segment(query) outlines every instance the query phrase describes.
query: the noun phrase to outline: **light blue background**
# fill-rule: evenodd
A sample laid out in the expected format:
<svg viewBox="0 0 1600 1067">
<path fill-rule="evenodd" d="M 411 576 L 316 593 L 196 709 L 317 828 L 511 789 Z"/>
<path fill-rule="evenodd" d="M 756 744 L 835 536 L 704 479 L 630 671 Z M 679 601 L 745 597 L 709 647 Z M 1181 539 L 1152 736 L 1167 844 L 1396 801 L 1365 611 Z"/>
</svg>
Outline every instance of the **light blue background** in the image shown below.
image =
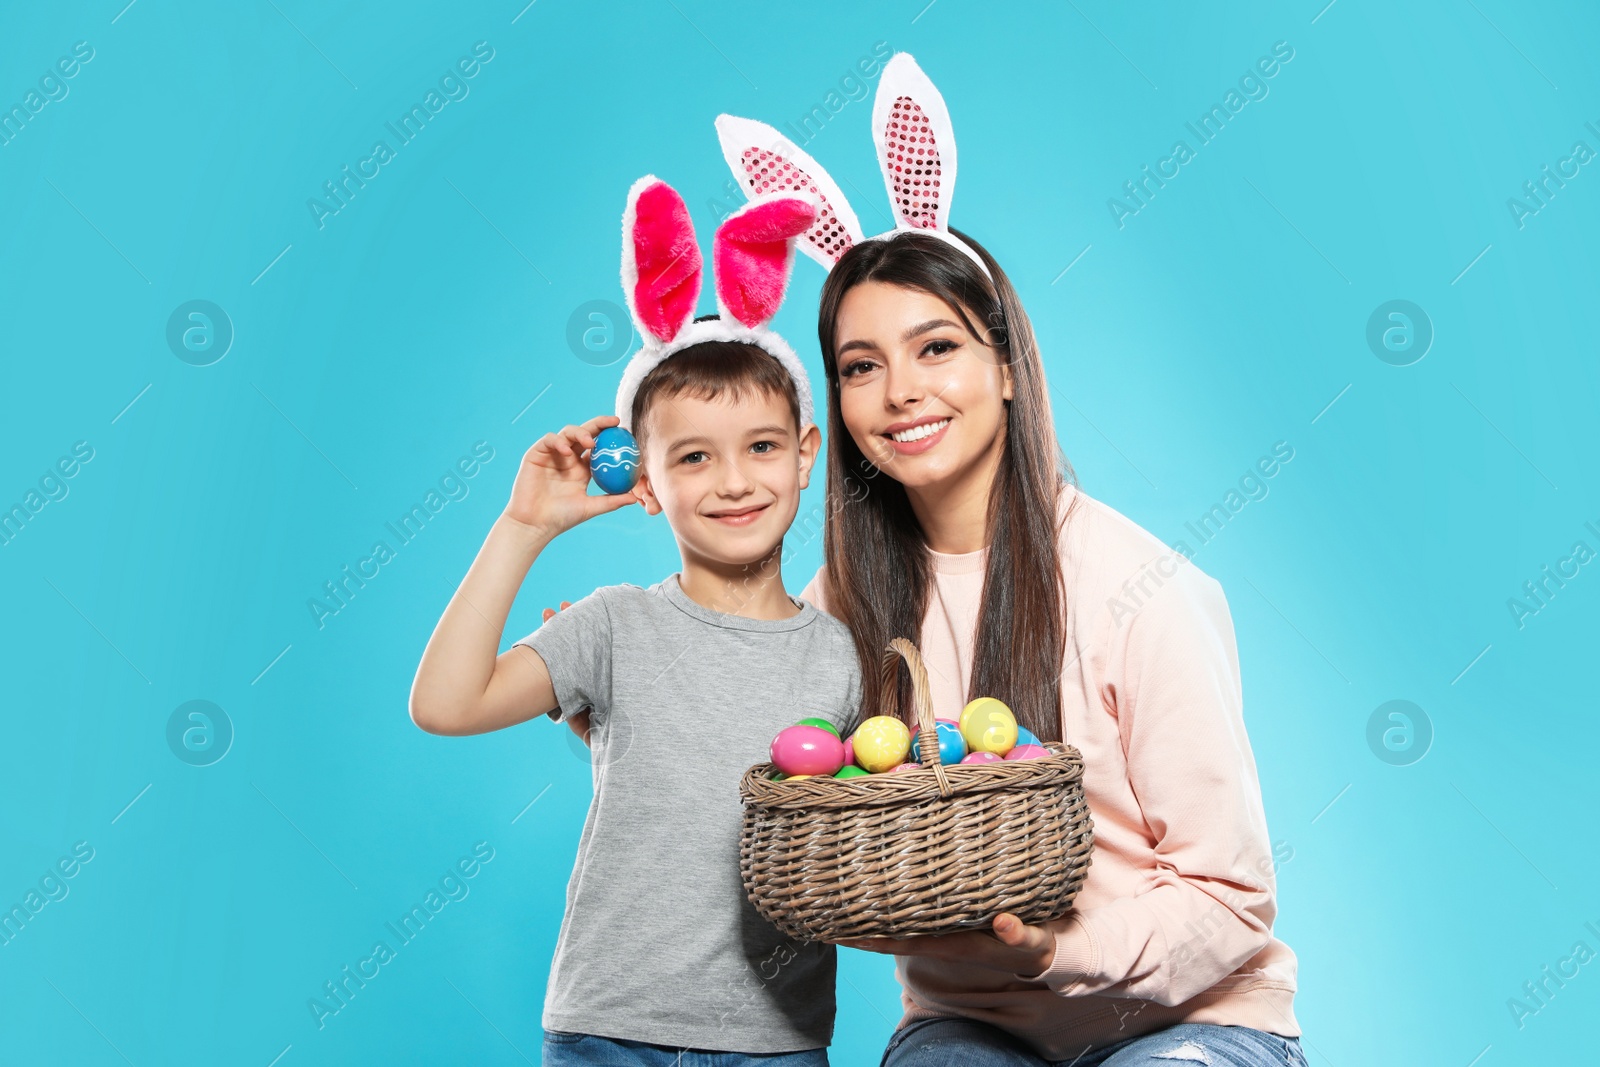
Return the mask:
<svg viewBox="0 0 1600 1067">
<path fill-rule="evenodd" d="M 762 7 L 694 1 L 386 4 L 110 2 L 8 5 L 0 38 L 0 104 L 10 108 L 80 39 L 95 56 L 0 153 L 5 418 L 0 421 L 0 506 L 15 503 L 79 440 L 95 455 L 0 553 L 5 725 L 0 903 L 9 908 L 78 840 L 96 855 L 0 954 L 0 1060 L 86 1064 L 519 1063 L 538 1060 L 539 1009 L 589 785 L 587 764 L 549 722 L 468 740 L 428 737 L 408 722 L 405 699 L 425 639 L 507 495 L 519 455 L 542 431 L 610 409 L 618 370 L 577 359 L 564 340 L 569 315 L 586 300 L 617 300 L 618 221 L 628 183 L 651 171 L 679 186 L 708 238 L 727 177 L 710 123 L 721 109 L 784 124 L 807 114 L 876 43 L 913 52 L 949 100 L 961 151 L 954 221 L 986 243 L 1014 278 L 1043 343 L 1059 431 L 1086 490 L 1172 543 L 1281 440 L 1295 455 L 1194 559 L 1226 588 L 1239 636 L 1249 726 L 1273 840 L 1280 845 L 1278 933 L 1300 956 L 1299 1016 L 1314 1065 L 1575 1063 L 1592 1047 L 1600 964 L 1589 963 L 1519 1028 L 1506 1002 L 1600 928 L 1594 678 L 1600 569 L 1590 563 L 1520 628 L 1506 603 L 1581 540 L 1600 551 L 1593 323 L 1600 174 L 1590 163 L 1519 229 L 1506 202 L 1600 125 L 1597 17 L 1590 4 L 1484 0 L 1129 6 L 1095 0 L 1018 9 L 958 0 Z M 606 583 L 657 581 L 678 564 L 667 528 L 635 511 L 596 521 L 552 548 L 522 590 L 505 642 L 536 626 L 539 609 Z M 306 1004 L 480 840 L 496 851 L 470 888 L 319 1031 Z M 480 40 L 495 52 L 470 85 L 320 230 L 305 205 Z M 1278 40 L 1295 58 L 1123 228 L 1106 202 L 1156 160 Z M 495 457 L 321 629 L 306 602 L 357 560 L 479 440 Z M 845 952 L 835 1064 L 874 1064 L 898 1014 L 889 961 Z M 869 232 L 888 225 L 869 138 L 870 100 L 848 102 L 806 145 L 844 186 Z M 237 332 L 227 357 L 205 368 L 179 361 L 164 340 L 172 310 L 197 298 L 222 306 Z M 1437 332 L 1425 359 L 1396 368 L 1366 346 L 1367 317 L 1391 298 L 1417 302 Z M 192 698 L 223 707 L 236 735 L 220 763 L 189 767 L 167 747 L 167 718 Z M 1420 705 L 1435 734 L 1422 761 L 1393 767 L 1367 746 L 1367 719 L 1392 698 Z M 803 260 L 779 325 L 818 373 L 813 314 L 822 272 Z M 821 560 L 812 541 L 785 577 L 798 591 Z"/>
</svg>

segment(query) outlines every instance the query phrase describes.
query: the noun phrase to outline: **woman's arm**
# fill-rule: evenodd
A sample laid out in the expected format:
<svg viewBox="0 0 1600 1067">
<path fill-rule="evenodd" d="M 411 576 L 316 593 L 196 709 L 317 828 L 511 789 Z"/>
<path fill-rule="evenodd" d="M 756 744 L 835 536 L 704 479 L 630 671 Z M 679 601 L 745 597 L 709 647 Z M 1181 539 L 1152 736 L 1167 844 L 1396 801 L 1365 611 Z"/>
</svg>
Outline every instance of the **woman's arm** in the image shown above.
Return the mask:
<svg viewBox="0 0 1600 1067">
<path fill-rule="evenodd" d="M 1276 912 L 1275 876 L 1258 776 L 1242 713 L 1242 692 L 1235 633 L 1224 593 L 1217 582 L 1185 561 L 1174 576 L 1118 628 L 1109 653 L 1108 676 L 1116 681 L 1116 712 L 1125 751 L 1128 779 L 1154 840 L 1150 888 L 1051 923 L 1055 944 L 1050 963 L 1042 972 L 1019 972 L 1020 977 L 1043 982 L 1062 995 L 1122 996 L 1173 1006 L 1209 989 L 1268 945 Z"/>
<path fill-rule="evenodd" d="M 548 670 L 538 653 L 523 645 L 495 655 L 512 603 L 533 562 L 556 535 L 589 518 L 638 501 L 636 495 L 588 496 L 589 471 L 585 455 L 601 428 L 618 423 L 616 416 L 602 416 L 542 437 L 523 457 L 506 510 L 495 523 L 463 581 L 446 608 L 422 656 L 410 696 L 410 716 L 417 726 L 431 733 L 451 735 L 477 734 L 513 725 L 553 710 L 557 703 Z"/>
<path fill-rule="evenodd" d="M 1029 926 L 1006 914 L 996 919 L 994 929 L 923 938 L 844 942 L 871 951 L 936 957 L 1015 974 L 1021 980 L 1042 982 L 1063 996 L 1099 994 L 1177 1005 L 1214 986 L 1269 943 L 1275 911 L 1273 866 L 1255 764 L 1245 730 L 1234 629 L 1220 585 L 1187 563 L 1118 630 L 1107 666 L 1116 683 L 1116 710 L 1125 748 L 1128 778 L 1155 839 L 1156 864 L 1147 890 L 1045 924 Z"/>
</svg>

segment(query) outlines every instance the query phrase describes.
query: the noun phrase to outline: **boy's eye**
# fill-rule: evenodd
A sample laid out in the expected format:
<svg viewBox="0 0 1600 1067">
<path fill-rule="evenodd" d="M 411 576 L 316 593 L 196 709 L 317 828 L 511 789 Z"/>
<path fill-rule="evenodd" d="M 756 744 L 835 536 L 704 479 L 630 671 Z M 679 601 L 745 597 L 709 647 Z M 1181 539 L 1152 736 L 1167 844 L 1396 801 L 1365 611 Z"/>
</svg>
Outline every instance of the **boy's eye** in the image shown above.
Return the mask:
<svg viewBox="0 0 1600 1067">
<path fill-rule="evenodd" d="M 751 446 L 753 450 L 757 450 L 757 454 L 766 454 L 771 451 L 776 450 L 778 446 L 776 442 L 772 441 L 758 441 Z"/>
<path fill-rule="evenodd" d="M 680 463 L 697 464 L 706 457 L 706 453 L 702 451 L 697 451 L 685 455 L 680 459 Z"/>
</svg>

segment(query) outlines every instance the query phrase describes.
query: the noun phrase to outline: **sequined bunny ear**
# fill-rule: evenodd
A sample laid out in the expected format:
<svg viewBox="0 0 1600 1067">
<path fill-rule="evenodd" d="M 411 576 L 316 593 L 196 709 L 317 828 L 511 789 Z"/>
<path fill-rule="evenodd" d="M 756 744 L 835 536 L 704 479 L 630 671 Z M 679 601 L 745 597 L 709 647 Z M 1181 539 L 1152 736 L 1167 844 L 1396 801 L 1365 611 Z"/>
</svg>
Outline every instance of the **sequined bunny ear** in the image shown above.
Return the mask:
<svg viewBox="0 0 1600 1067">
<path fill-rule="evenodd" d="M 957 173 L 957 156 L 952 124 L 943 97 L 909 54 L 899 52 L 885 65 L 875 97 L 872 124 L 874 142 L 898 229 L 918 229 L 948 232 L 951 205 Z"/>
<path fill-rule="evenodd" d="M 623 223 L 621 281 L 630 312 L 641 333 L 662 344 L 672 341 L 692 318 L 701 287 L 702 259 L 686 204 L 676 190 L 651 174 L 644 176 L 630 188 Z"/>
<path fill-rule="evenodd" d="M 724 114 L 718 116 L 715 123 L 725 160 L 748 197 L 754 199 L 770 193 L 792 191 L 816 200 L 817 212 L 813 223 L 796 238 L 799 249 L 829 271 L 841 256 L 864 237 L 857 218 L 838 186 L 816 161 L 773 127 L 758 121 Z"/>
</svg>

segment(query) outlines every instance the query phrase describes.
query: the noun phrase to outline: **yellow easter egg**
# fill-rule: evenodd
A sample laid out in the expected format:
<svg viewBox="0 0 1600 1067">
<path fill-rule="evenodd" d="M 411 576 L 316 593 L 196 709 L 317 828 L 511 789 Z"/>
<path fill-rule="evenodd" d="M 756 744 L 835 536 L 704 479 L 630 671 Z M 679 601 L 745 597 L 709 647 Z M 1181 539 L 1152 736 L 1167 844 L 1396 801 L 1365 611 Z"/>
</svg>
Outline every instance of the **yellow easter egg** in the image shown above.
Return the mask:
<svg viewBox="0 0 1600 1067">
<path fill-rule="evenodd" d="M 852 736 L 853 750 L 857 764 L 871 773 L 883 773 L 904 762 L 910 750 L 910 730 L 896 717 L 879 715 L 865 719 Z"/>
<path fill-rule="evenodd" d="M 984 697 L 971 701 L 960 713 L 959 728 L 970 752 L 989 752 L 1003 756 L 1017 744 L 1018 727 L 1015 717 L 1007 705 L 995 698 Z"/>
</svg>

